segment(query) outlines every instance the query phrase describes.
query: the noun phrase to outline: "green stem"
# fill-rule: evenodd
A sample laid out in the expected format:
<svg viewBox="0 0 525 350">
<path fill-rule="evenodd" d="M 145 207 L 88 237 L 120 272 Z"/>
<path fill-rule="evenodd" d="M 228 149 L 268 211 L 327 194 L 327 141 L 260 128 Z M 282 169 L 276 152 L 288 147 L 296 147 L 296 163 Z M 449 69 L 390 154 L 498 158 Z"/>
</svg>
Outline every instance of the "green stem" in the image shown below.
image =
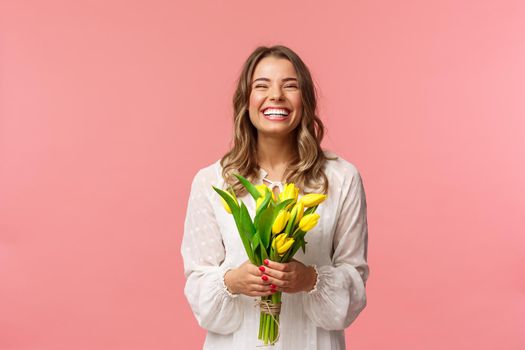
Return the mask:
<svg viewBox="0 0 525 350">
<path fill-rule="evenodd" d="M 275 338 L 274 337 L 275 323 L 273 319 L 271 317 L 270 319 L 270 324 L 269 341 L 272 342 L 273 342 Z"/>
<path fill-rule="evenodd" d="M 270 318 L 268 317 L 266 319 L 265 325 L 264 338 L 264 344 L 266 345 L 268 344 L 269 334 L 269 329 L 270 323 L 269 325 Z M 266 315 L 268 316 L 269 316 L 270 315 Z"/>
<path fill-rule="evenodd" d="M 262 334 L 264 319 L 264 314 L 261 310 L 260 315 L 259 330 L 258 339 L 262 339 Z"/>
<path fill-rule="evenodd" d="M 298 230 L 299 232 L 299 226 L 297 226 L 297 227 L 294 231 L 291 236 L 292 237 L 295 239 L 295 235 L 297 232 Z"/>
<path fill-rule="evenodd" d="M 279 328 L 279 326 L 276 327 L 275 337 L 276 339 L 278 334 Z M 279 322 L 279 319 L 280 315 L 276 315 L 276 321 Z"/>
</svg>

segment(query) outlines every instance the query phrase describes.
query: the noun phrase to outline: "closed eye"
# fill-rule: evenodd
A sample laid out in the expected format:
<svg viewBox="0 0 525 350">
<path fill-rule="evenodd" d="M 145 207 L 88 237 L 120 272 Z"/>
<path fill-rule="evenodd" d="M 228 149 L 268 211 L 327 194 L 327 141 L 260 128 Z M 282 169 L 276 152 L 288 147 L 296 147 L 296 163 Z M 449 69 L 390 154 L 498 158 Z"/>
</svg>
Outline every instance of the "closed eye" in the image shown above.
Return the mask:
<svg viewBox="0 0 525 350">
<path fill-rule="evenodd" d="M 294 85 L 289 85 L 287 86 L 283 87 L 285 88 L 298 88 L 298 86 Z M 267 88 L 267 86 L 263 85 L 255 85 L 255 88 L 260 88 L 258 87 Z"/>
</svg>

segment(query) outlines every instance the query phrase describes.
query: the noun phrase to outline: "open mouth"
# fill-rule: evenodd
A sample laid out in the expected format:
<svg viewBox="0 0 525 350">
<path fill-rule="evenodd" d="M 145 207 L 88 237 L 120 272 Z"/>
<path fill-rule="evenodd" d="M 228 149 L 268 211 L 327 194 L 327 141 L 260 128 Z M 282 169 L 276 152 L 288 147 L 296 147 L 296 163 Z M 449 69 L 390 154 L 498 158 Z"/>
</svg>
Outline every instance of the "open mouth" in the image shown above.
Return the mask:
<svg viewBox="0 0 525 350">
<path fill-rule="evenodd" d="M 269 120 L 283 120 L 287 119 L 290 113 L 290 110 L 286 108 L 274 107 L 268 107 L 264 109 L 263 108 L 262 112 L 265 118 Z"/>
</svg>

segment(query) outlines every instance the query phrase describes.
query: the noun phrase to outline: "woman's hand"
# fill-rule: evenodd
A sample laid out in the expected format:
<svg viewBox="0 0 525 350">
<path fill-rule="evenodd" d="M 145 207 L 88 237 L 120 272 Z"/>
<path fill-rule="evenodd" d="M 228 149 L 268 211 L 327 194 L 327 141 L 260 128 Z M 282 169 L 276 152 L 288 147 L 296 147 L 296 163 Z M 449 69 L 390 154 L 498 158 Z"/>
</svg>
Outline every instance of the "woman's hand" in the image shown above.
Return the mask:
<svg viewBox="0 0 525 350">
<path fill-rule="evenodd" d="M 270 288 L 270 282 L 263 279 L 263 272 L 258 267 L 247 260 L 237 268 L 229 271 L 224 275 L 224 281 L 228 289 L 231 293 L 242 294 L 249 296 L 267 296 L 272 294 L 276 291 Z"/>
<path fill-rule="evenodd" d="M 288 293 L 295 293 L 312 290 L 317 280 L 317 275 L 314 268 L 311 266 L 306 266 L 302 263 L 294 259 L 287 263 L 280 263 L 269 260 L 265 260 L 264 275 L 268 276 L 267 282 L 271 283 L 274 286 L 276 286 L 276 290 Z"/>
</svg>

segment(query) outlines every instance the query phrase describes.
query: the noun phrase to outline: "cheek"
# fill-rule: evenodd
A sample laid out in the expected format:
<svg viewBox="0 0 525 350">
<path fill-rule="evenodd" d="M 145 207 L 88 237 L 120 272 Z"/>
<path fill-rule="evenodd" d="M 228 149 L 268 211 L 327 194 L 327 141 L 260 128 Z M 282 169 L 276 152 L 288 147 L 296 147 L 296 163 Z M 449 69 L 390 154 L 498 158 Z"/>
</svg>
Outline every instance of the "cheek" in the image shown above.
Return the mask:
<svg viewBox="0 0 525 350">
<path fill-rule="evenodd" d="M 297 99 L 299 100 L 294 101 L 293 105 L 298 117 L 301 118 L 303 111 L 303 105 L 301 99 Z"/>
<path fill-rule="evenodd" d="M 298 110 L 302 110 L 303 105 L 302 102 L 301 96 L 299 94 L 295 96 L 294 97 L 294 107 Z"/>
<path fill-rule="evenodd" d="M 259 118 L 259 111 L 264 101 L 264 97 L 256 94 L 254 94 L 250 96 L 249 105 L 249 112 L 250 118 L 254 124 L 258 123 Z"/>
<path fill-rule="evenodd" d="M 296 117 L 294 121 L 294 126 L 297 126 L 302 123 L 301 122 L 303 118 L 303 107 L 301 103 L 298 104 L 294 106 L 296 110 Z"/>
<path fill-rule="evenodd" d="M 250 104 L 250 109 L 258 110 L 260 108 L 263 98 L 263 97 L 257 94 L 252 94 L 251 93 L 249 102 Z"/>
</svg>

